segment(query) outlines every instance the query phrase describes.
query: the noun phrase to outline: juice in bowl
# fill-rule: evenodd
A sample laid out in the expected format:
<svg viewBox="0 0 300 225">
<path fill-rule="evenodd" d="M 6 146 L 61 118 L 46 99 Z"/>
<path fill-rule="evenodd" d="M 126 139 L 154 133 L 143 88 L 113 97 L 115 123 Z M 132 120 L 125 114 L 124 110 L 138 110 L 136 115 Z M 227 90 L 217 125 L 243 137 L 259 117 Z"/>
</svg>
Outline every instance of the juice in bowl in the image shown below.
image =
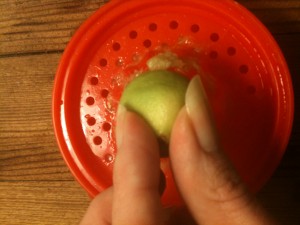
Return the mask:
<svg viewBox="0 0 300 225">
<path fill-rule="evenodd" d="M 55 134 L 62 154 L 72 173 L 89 194 L 93 197 L 112 185 L 112 170 L 117 152 L 115 130 L 117 109 L 125 89 L 135 80 L 150 72 L 166 74 L 173 73 L 188 81 L 195 76 L 200 76 L 206 94 L 209 102 L 223 149 L 251 191 L 255 193 L 266 183 L 280 162 L 288 142 L 293 120 L 293 93 L 290 75 L 284 58 L 278 46 L 269 32 L 252 14 L 236 2 L 229 0 L 218 1 L 212 0 L 161 0 L 129 1 L 113 0 L 102 7 L 81 26 L 69 43 L 64 53 L 57 71 L 53 95 L 53 117 Z M 165 186 L 162 201 L 165 206 L 181 206 L 182 202 L 178 194 L 173 179 L 168 154 L 164 150 L 161 156 L 161 167 L 165 180 Z"/>
</svg>

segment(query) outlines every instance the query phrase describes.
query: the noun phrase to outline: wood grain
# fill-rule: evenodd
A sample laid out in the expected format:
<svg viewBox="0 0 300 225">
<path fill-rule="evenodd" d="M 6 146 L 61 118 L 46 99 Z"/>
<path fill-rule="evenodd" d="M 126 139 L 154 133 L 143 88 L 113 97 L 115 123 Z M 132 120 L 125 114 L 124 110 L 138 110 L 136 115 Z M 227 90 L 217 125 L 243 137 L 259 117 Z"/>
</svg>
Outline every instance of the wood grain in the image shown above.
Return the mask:
<svg viewBox="0 0 300 225">
<path fill-rule="evenodd" d="M 46 0 L 40 1 L 13 1 L 7 0 L 2 2 L 0 6 L 1 18 L 0 24 L 1 44 L 1 51 L 0 55 L 5 56 L 16 54 L 34 54 L 52 52 L 62 52 L 70 38 L 82 22 L 102 5 L 107 1 L 102 0 L 84 1 L 53 1 Z"/>
<path fill-rule="evenodd" d="M 85 193 L 77 184 L 72 181 L 68 181 L 60 182 L 62 181 L 41 182 L 37 181 L 31 182 L 24 182 L 20 181 L 18 182 L 1 182 L 0 187 L 0 213 L 1 211 L 0 220 L 1 224 L 6 225 L 23 224 L 38 225 L 42 224 L 46 225 L 55 224 L 59 225 L 70 224 L 78 224 L 82 217 L 88 204 L 88 199 Z"/>
<path fill-rule="evenodd" d="M 55 140 L 51 118 L 51 97 L 55 72 L 62 53 L 71 37 L 83 21 L 107 1 L 99 0 L 2 0 L 0 4 L 0 224 L 8 225 L 29 224 L 78 224 L 89 202 L 89 198 L 72 176 L 61 157 Z M 287 151 L 280 166 L 272 178 L 259 194 L 258 197 L 270 212 L 284 224 L 289 225 L 300 224 L 300 96 L 300 0 L 240 0 L 239 2 L 255 14 L 270 30 L 281 47 L 291 71 L 295 92 L 295 119 L 293 131 Z"/>
<path fill-rule="evenodd" d="M 70 180 L 72 179 L 58 151 L 53 131 L 51 117 L 51 98 L 54 76 L 60 55 L 56 54 L 46 54 L 42 57 L 36 55 L 30 56 L 2 58 L 0 70 L 1 78 L 0 84 L 1 106 L 0 117 L 1 125 L 0 130 L 1 162 L 0 167 L 1 171 L 0 176 L 0 180 L 10 181 L 25 180 Z"/>
</svg>

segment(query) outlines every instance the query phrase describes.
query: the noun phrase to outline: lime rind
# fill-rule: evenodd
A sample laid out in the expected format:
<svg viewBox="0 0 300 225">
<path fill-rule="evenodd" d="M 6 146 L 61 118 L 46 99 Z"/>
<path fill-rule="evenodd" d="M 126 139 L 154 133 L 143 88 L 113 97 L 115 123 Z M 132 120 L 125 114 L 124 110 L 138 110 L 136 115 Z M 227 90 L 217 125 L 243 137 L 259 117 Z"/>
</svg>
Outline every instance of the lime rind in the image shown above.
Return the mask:
<svg viewBox="0 0 300 225">
<path fill-rule="evenodd" d="M 134 111 L 144 118 L 152 128 L 158 137 L 168 143 L 170 138 L 172 127 L 178 113 L 185 103 L 185 94 L 188 84 L 188 79 L 177 73 L 163 70 L 157 71 L 150 71 L 142 74 L 129 83 L 126 87 L 122 95 L 120 102 L 122 104 L 131 111 Z"/>
</svg>

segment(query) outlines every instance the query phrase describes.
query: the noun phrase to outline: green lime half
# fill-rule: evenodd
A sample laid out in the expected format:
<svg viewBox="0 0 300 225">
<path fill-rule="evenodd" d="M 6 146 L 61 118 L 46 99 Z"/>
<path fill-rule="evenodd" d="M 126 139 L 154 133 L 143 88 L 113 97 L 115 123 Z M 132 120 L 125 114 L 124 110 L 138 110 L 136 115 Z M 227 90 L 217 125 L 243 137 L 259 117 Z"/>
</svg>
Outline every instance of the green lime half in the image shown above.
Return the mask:
<svg viewBox="0 0 300 225">
<path fill-rule="evenodd" d="M 162 141 L 168 144 L 173 124 L 179 111 L 183 106 L 185 102 L 185 94 L 188 84 L 188 79 L 177 73 L 164 70 L 160 70 L 156 71 L 152 71 L 146 72 L 131 81 L 125 88 L 120 101 L 126 108 L 137 113 L 144 118 L 153 129 L 158 138 Z"/>
</svg>

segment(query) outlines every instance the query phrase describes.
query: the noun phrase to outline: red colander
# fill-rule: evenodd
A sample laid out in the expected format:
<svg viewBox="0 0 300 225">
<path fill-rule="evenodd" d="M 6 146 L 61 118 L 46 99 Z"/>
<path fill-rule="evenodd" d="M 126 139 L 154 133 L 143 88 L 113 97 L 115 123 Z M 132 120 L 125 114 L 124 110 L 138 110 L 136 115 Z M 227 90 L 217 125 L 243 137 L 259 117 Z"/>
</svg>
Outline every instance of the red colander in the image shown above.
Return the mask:
<svg viewBox="0 0 300 225">
<path fill-rule="evenodd" d="M 102 7 L 80 27 L 65 50 L 56 75 L 53 97 L 53 117 L 55 133 L 62 154 L 68 166 L 76 178 L 92 197 L 112 185 L 112 170 L 117 151 L 115 137 L 116 112 L 123 89 L 133 76 L 147 70 L 146 60 L 156 55 L 168 51 L 185 60 L 190 61 L 196 66 L 179 70 L 184 76 L 190 78 L 198 73 L 198 66 L 203 71 L 202 80 L 209 99 L 224 150 L 252 192 L 256 192 L 264 185 L 279 164 L 288 142 L 293 120 L 293 95 L 291 79 L 285 60 L 278 46 L 269 32 L 251 13 L 234 1 L 230 0 L 113 0 Z M 167 206 L 181 204 L 173 180 L 168 158 L 161 157 L 161 167 L 166 179 L 166 187 L 161 201 Z"/>
</svg>

